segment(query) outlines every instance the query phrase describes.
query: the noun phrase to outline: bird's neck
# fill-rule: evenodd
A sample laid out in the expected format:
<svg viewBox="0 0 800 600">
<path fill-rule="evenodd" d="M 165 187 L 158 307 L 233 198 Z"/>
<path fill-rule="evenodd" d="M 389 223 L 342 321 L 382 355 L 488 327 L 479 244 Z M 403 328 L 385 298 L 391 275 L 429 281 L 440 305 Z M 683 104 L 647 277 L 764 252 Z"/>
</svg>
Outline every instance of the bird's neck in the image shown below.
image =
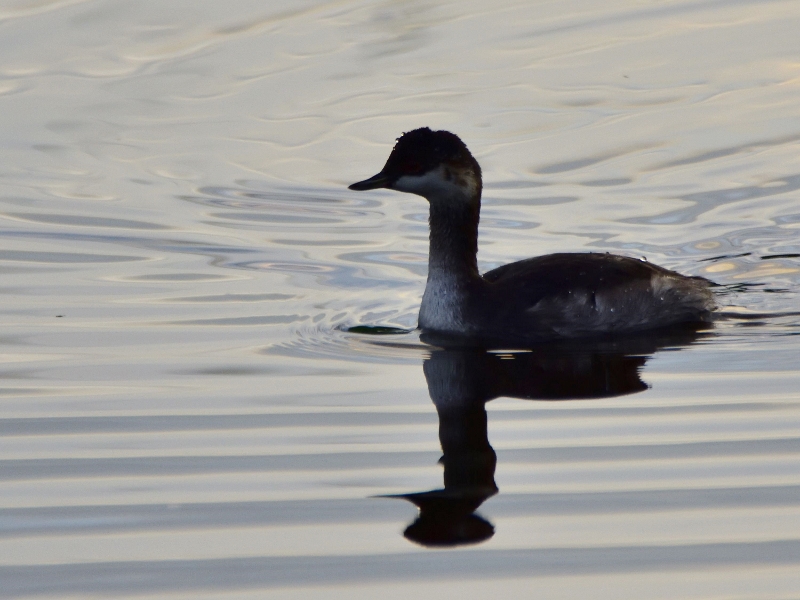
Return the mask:
<svg viewBox="0 0 800 600">
<path fill-rule="evenodd" d="M 438 198 L 430 201 L 430 234 L 428 279 L 451 279 L 467 281 L 479 277 L 477 262 L 479 212 L 480 214 L 480 198 L 453 197 L 446 199 Z"/>
<path fill-rule="evenodd" d="M 454 197 L 428 197 L 430 205 L 430 241 L 428 278 L 420 309 L 419 326 L 425 330 L 465 334 L 470 332 L 471 326 L 466 312 L 471 288 L 482 281 L 477 268 L 477 242 L 480 205 L 479 196 L 470 200 L 462 196 Z"/>
</svg>

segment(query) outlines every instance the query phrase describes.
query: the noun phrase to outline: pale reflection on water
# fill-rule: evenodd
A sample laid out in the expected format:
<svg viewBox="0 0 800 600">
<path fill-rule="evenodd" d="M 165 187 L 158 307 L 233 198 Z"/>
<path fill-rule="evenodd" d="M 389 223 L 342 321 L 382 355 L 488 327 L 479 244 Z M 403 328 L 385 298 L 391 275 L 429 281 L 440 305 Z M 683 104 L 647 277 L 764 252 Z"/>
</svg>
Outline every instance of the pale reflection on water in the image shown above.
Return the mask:
<svg viewBox="0 0 800 600">
<path fill-rule="evenodd" d="M 0 260 L 3 330 L 0 336 L 0 597 L 131 596 L 254 597 L 593 597 L 626 598 L 795 597 L 800 595 L 800 320 L 796 315 L 800 285 L 800 109 L 797 100 L 800 13 L 792 0 L 532 3 L 426 2 L 136 2 L 56 0 L 0 6 Z M 539 253 L 586 250 L 621 252 L 719 282 L 722 304 L 751 313 L 690 335 L 517 353 L 437 350 L 413 331 L 427 267 L 427 205 L 419 198 L 384 192 L 353 194 L 345 185 L 380 168 L 396 135 L 424 124 L 461 135 L 483 165 L 485 184 L 479 259 L 483 270 Z"/>
</svg>

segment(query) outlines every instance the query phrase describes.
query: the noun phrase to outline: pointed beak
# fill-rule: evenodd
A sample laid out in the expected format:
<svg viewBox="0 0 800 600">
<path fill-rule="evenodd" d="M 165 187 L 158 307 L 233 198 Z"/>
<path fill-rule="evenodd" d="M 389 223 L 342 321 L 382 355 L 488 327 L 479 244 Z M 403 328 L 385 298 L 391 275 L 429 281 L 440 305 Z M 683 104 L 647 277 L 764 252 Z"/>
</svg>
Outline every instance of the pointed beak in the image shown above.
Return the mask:
<svg viewBox="0 0 800 600">
<path fill-rule="evenodd" d="M 388 187 L 390 183 L 390 178 L 382 172 L 381 172 L 368 179 L 355 183 L 349 186 L 349 190 L 362 191 Z"/>
</svg>

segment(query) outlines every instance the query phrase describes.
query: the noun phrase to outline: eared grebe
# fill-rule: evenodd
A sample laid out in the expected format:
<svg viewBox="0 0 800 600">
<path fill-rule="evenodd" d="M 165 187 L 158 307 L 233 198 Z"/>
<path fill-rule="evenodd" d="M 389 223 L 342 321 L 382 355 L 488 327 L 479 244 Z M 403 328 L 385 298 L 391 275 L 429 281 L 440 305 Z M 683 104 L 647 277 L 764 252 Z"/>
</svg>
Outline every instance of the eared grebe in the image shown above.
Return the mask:
<svg viewBox="0 0 800 600">
<path fill-rule="evenodd" d="M 401 135 L 381 172 L 368 179 L 348 186 L 353 190 L 390 189 L 424 196 L 430 203 L 430 241 L 428 278 L 419 313 L 419 327 L 425 332 L 487 340 L 531 341 L 630 332 L 709 320 L 715 305 L 710 281 L 700 277 L 687 277 L 638 259 L 608 254 L 584 253 L 561 253 L 532 258 L 506 265 L 480 275 L 477 264 L 477 242 L 482 183 L 480 166 L 460 138 L 452 133 L 421 128 Z"/>
</svg>

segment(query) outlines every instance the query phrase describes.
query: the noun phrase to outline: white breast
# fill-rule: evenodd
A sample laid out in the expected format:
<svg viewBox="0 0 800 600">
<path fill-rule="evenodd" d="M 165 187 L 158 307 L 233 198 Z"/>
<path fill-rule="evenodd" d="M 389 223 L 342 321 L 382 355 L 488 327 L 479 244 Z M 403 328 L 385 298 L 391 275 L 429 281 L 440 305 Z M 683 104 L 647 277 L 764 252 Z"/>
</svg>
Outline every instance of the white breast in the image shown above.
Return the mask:
<svg viewBox="0 0 800 600">
<path fill-rule="evenodd" d="M 419 316 L 419 326 L 423 329 L 464 334 L 468 331 L 463 316 L 463 293 L 458 287 L 454 278 L 443 276 L 437 277 L 429 277 L 421 304 Z"/>
</svg>

